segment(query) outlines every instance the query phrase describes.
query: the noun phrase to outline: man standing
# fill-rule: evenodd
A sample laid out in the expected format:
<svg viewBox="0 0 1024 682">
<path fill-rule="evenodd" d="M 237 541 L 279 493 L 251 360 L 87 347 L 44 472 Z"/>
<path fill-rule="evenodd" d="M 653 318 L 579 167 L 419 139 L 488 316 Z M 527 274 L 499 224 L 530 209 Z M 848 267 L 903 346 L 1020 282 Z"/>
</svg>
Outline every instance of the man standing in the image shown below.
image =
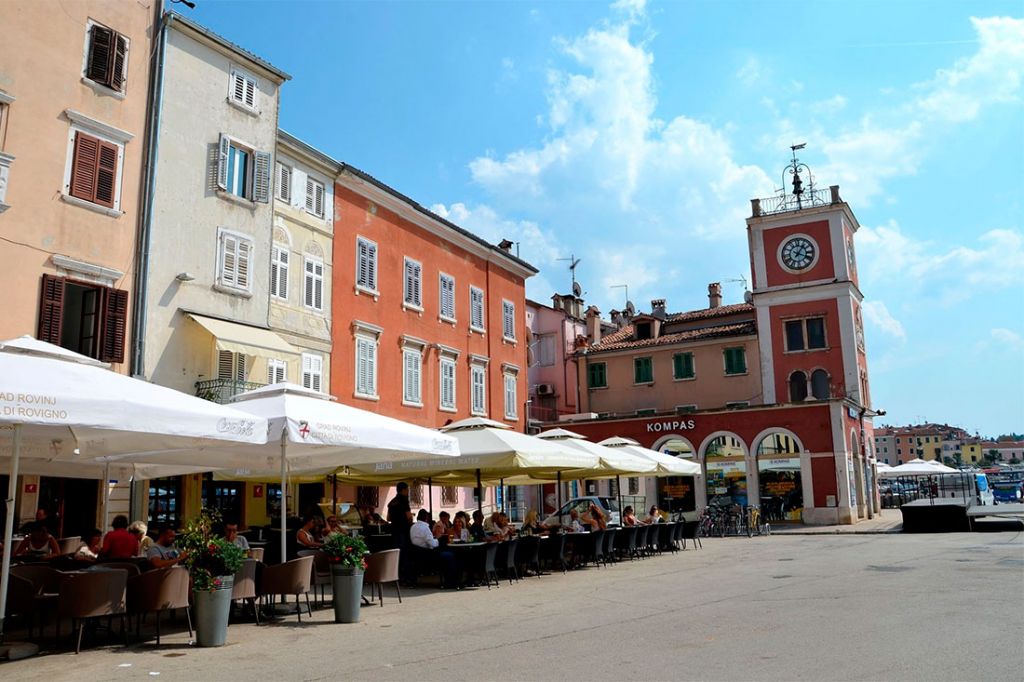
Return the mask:
<svg viewBox="0 0 1024 682">
<path fill-rule="evenodd" d="M 409 487 L 407 483 L 401 482 L 396 485 L 396 496 L 390 500 L 387 506 L 387 516 L 390 532 L 394 539 L 396 545 L 401 551 L 399 557 L 399 570 L 401 582 L 408 586 L 413 584 L 415 577 L 411 561 L 410 542 L 410 530 L 413 520 L 409 499 Z"/>
</svg>

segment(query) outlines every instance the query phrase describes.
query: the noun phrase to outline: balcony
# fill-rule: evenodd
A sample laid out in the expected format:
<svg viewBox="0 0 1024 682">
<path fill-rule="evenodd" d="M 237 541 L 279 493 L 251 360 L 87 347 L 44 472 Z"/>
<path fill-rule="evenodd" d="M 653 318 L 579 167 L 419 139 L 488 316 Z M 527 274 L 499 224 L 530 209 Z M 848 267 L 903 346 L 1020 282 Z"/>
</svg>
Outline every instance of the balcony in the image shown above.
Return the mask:
<svg viewBox="0 0 1024 682">
<path fill-rule="evenodd" d="M 241 381 L 226 379 L 216 379 L 196 382 L 196 396 L 216 403 L 225 404 L 235 395 L 264 386 L 265 384 L 261 383 Z"/>
<path fill-rule="evenodd" d="M 814 189 L 806 190 L 798 195 L 781 192 L 776 196 L 751 200 L 753 217 L 770 215 L 828 205 L 842 203 L 838 186 L 832 186 L 827 189 Z"/>
</svg>

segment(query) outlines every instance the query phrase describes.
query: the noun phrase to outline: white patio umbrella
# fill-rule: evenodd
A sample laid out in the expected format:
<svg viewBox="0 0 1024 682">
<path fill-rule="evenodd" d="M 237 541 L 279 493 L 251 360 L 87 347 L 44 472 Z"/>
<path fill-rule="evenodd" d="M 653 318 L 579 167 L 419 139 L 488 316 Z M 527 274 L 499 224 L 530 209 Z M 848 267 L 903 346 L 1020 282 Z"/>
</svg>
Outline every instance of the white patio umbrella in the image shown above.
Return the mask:
<svg viewBox="0 0 1024 682">
<path fill-rule="evenodd" d="M 881 475 L 887 472 L 892 470 L 892 466 L 884 462 L 880 462 L 876 460 L 875 465 L 876 474 Z"/>
<path fill-rule="evenodd" d="M 279 477 L 285 491 L 289 471 L 328 474 L 343 466 L 392 464 L 416 457 L 433 456 L 446 461 L 459 458 L 459 445 L 455 438 L 426 428 L 336 402 L 332 396 L 289 383 L 277 383 L 243 393 L 233 397 L 231 407 L 269 421 L 268 444 L 219 449 L 210 453 L 220 464 L 219 478 L 266 480 Z M 282 541 L 286 532 L 287 516 L 282 508 L 281 518 Z M 282 563 L 285 559 L 285 543 L 281 541 Z"/>
<path fill-rule="evenodd" d="M 187 450 L 212 443 L 265 442 L 267 425 L 264 419 L 110 371 L 105 364 L 29 337 L 0 342 L 0 429 L 10 430 L 11 438 L 0 437 L 0 455 L 10 467 L 4 539 L 5 552 L 0 570 L 0 636 L 3 632 L 14 517 L 14 501 L 22 453 L 27 459 L 48 461 L 55 467 L 61 462 L 86 463 L 108 456 Z M 162 464 L 160 457 L 150 457 L 147 463 Z M 197 466 L 195 457 L 187 464 Z"/>
<path fill-rule="evenodd" d="M 599 445 L 624 451 L 637 456 L 649 459 L 656 463 L 656 469 L 650 475 L 661 477 L 668 476 L 702 476 L 702 471 L 699 463 L 640 446 L 637 441 L 622 437 L 611 437 L 598 443 Z"/>
<path fill-rule="evenodd" d="M 912 476 L 921 476 L 934 475 L 944 473 L 955 473 L 957 470 L 951 468 L 936 462 L 928 461 L 919 458 L 891 468 L 885 471 L 880 471 L 879 475 L 887 477 Z"/>
<path fill-rule="evenodd" d="M 937 460 L 929 460 L 928 463 L 932 466 L 940 473 L 959 473 L 959 470 L 945 465 Z"/>
</svg>

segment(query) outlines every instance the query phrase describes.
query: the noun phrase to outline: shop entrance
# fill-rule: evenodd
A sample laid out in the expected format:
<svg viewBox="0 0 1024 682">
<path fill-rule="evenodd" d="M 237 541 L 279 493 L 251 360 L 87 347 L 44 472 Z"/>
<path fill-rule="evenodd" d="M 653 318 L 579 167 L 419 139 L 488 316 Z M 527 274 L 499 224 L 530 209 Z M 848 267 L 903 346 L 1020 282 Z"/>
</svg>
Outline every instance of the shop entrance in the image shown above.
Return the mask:
<svg viewBox="0 0 1024 682">
<path fill-rule="evenodd" d="M 770 523 L 788 522 L 798 522 L 802 521 L 803 499 L 803 491 L 801 474 L 800 445 L 793 436 L 783 432 L 776 432 L 765 436 L 759 443 L 756 454 L 760 488 L 759 493 L 762 513 Z"/>
<path fill-rule="evenodd" d="M 748 505 L 747 475 L 747 466 L 742 442 L 736 437 L 731 435 L 723 435 L 715 438 L 709 443 L 705 451 L 706 490 L 709 505 L 721 505 L 736 504 L 744 507 Z"/>
<path fill-rule="evenodd" d="M 691 476 L 670 476 L 658 479 L 658 505 L 660 509 L 673 513 L 696 512 L 695 478 Z M 684 459 L 695 460 L 696 454 L 691 444 L 682 438 L 671 438 L 655 449 L 666 454 Z"/>
<path fill-rule="evenodd" d="M 41 477 L 40 482 L 38 507 L 46 510 L 49 518 L 53 520 L 49 531 L 56 537 L 86 536 L 95 525 L 98 506 L 98 482 L 94 480 L 53 477 Z"/>
</svg>

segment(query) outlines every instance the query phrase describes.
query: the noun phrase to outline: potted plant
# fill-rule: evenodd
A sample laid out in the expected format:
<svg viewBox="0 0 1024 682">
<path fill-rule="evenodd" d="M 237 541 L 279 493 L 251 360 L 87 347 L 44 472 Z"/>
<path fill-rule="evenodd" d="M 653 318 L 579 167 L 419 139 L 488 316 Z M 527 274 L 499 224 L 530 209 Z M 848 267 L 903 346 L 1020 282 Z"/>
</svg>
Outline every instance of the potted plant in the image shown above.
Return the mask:
<svg viewBox="0 0 1024 682">
<path fill-rule="evenodd" d="M 215 534 L 213 529 L 220 520 L 219 511 L 204 508 L 197 518 L 187 521 L 184 530 L 177 536 L 177 543 L 184 556 L 183 562 L 188 568 L 192 578 L 194 611 L 196 616 L 196 641 L 199 646 L 221 646 L 225 643 L 230 612 L 234 575 L 245 561 L 245 553 L 232 543 Z"/>
<path fill-rule="evenodd" d="M 366 567 L 366 556 L 369 552 L 365 542 L 361 537 L 354 537 L 339 533 L 329 536 L 322 546 L 322 550 L 327 556 L 331 567 L 333 600 L 336 623 L 351 623 L 358 622 L 362 595 L 363 579 L 363 571 Z"/>
</svg>

